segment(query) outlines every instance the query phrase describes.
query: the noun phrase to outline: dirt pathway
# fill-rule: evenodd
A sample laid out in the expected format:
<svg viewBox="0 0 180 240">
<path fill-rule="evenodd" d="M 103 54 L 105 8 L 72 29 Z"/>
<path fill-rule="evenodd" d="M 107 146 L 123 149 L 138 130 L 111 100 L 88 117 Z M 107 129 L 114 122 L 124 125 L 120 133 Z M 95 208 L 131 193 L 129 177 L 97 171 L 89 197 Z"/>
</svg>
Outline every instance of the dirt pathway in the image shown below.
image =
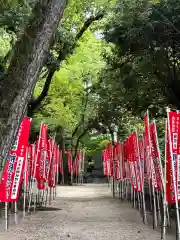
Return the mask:
<svg viewBox="0 0 180 240">
<path fill-rule="evenodd" d="M 146 226 L 142 223 L 141 218 L 137 210 L 133 209 L 130 204 L 122 203 L 117 199 L 113 200 L 109 191 L 110 191 L 105 184 L 103 185 L 88 185 L 84 186 L 62 187 L 58 187 L 58 194 L 56 200 L 53 201 L 52 206 L 45 211 L 40 211 L 31 215 L 26 217 L 21 223 L 16 226 L 12 226 L 7 232 L 0 232 L 0 240 L 72 240 L 131 240 L 160 240 L 160 233 L 157 231 L 153 231 L 150 226 Z M 167 240 L 173 240 L 174 238 L 167 237 Z"/>
</svg>

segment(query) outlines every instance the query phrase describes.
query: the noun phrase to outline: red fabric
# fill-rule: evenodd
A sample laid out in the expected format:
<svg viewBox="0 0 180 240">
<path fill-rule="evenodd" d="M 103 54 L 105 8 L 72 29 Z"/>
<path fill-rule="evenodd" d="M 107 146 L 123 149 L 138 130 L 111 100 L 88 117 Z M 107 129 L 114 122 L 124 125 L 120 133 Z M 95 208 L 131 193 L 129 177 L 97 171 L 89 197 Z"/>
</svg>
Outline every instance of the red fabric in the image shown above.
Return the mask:
<svg viewBox="0 0 180 240">
<path fill-rule="evenodd" d="M 30 131 L 31 119 L 25 117 L 21 123 L 18 133 L 17 139 L 15 145 L 14 145 L 12 150 L 9 155 L 8 159 L 5 166 L 4 172 L 2 178 L 0 194 L 0 201 L 7 202 L 14 202 L 18 200 L 21 182 L 22 182 L 25 164 L 26 154 L 28 144 L 28 140 Z"/>
<path fill-rule="evenodd" d="M 166 159 L 167 165 L 167 182 L 166 189 L 167 201 L 171 203 L 173 203 L 176 201 L 177 189 L 178 185 L 177 184 L 177 150 L 179 127 L 179 114 L 176 112 L 168 112 L 167 131 L 167 142 L 166 149 L 167 161 Z M 174 179 L 173 177 L 174 174 Z"/>
<path fill-rule="evenodd" d="M 151 150 L 150 137 L 149 122 L 149 118 L 148 111 L 144 118 L 144 123 L 145 129 L 144 138 L 145 154 L 145 165 L 148 178 L 151 179 L 152 177 L 152 161 Z"/>
<path fill-rule="evenodd" d="M 152 151 L 153 162 L 154 172 L 156 180 L 155 182 L 155 186 L 154 186 L 156 190 L 158 190 L 162 189 L 163 183 L 162 174 L 161 169 L 162 171 L 161 158 L 160 160 L 160 155 L 158 147 L 158 143 L 156 127 L 155 122 L 154 122 L 150 124 L 150 129 L 151 143 Z"/>
<path fill-rule="evenodd" d="M 73 170 L 73 166 L 72 157 L 71 149 L 67 149 L 68 165 L 68 171 L 70 174 Z"/>
</svg>

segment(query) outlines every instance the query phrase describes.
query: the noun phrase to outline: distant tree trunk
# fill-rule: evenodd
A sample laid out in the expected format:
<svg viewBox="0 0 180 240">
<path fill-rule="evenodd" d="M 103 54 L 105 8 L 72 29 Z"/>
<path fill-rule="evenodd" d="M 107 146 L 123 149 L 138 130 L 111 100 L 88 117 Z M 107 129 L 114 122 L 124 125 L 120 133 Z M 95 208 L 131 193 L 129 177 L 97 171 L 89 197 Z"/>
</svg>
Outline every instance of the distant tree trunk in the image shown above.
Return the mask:
<svg viewBox="0 0 180 240">
<path fill-rule="evenodd" d="M 59 22 L 63 15 L 67 0 L 39 0 L 35 6 L 28 24 L 19 40 L 16 43 L 14 49 L 14 53 L 5 77 L 0 83 L 0 154 L 0 161 L 4 163 L 5 161 L 18 129 L 20 121 L 23 117 L 35 86 L 50 47 L 53 35 L 58 27 Z"/>
</svg>

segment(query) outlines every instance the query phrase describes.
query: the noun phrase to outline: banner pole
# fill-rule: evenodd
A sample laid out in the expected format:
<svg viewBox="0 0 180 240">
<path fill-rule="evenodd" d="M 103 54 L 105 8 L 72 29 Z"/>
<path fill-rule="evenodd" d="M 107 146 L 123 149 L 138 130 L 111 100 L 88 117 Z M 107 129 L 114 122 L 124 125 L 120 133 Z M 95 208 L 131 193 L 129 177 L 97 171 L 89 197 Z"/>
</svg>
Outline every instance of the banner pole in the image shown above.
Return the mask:
<svg viewBox="0 0 180 240">
<path fill-rule="evenodd" d="M 59 180 L 59 162 L 60 156 L 59 157 L 58 155 L 59 159 L 57 159 L 57 170 L 56 179 L 55 192 L 55 197 L 57 197 L 57 188 Z M 60 155 L 59 149 L 59 144 L 58 147 L 58 152 Z"/>
<path fill-rule="evenodd" d="M 36 211 L 36 207 L 37 199 L 38 196 L 36 192 L 35 196 L 34 205 L 34 213 Z"/>
<path fill-rule="evenodd" d="M 31 169 L 32 167 L 31 172 L 29 182 L 28 196 L 30 204 L 31 205 L 32 192 L 33 182 L 33 178 L 32 173 L 33 175 L 32 170 L 34 165 L 35 168 L 35 161 L 34 157 L 35 151 L 35 144 L 34 143 L 32 149 L 32 153 L 33 159 Z M 30 210 L 30 208 L 29 203 L 28 205 L 28 214 Z"/>
<path fill-rule="evenodd" d="M 160 204 L 160 200 L 159 191 L 156 191 L 157 201 L 157 205 L 158 219 L 158 225 L 161 225 L 161 221 L 162 223 L 161 218 L 161 213 Z"/>
<path fill-rule="evenodd" d="M 147 224 L 147 218 L 146 207 L 145 198 L 144 189 L 144 185 L 143 183 L 142 193 L 142 197 L 143 211 L 143 218 L 144 224 Z"/>
<path fill-rule="evenodd" d="M 79 164 L 79 168 L 78 168 L 79 170 L 78 174 L 79 172 L 78 179 L 79 184 L 82 184 L 82 154 L 80 151 L 80 157 Z"/>
<path fill-rule="evenodd" d="M 134 189 L 133 194 L 133 206 L 135 209 L 136 205 L 136 191 Z"/>
<path fill-rule="evenodd" d="M 82 178 L 82 184 L 84 184 L 84 162 L 85 158 L 84 160 L 85 156 L 85 153 L 83 152 L 82 165 L 82 172 L 81 170 Z"/>
<path fill-rule="evenodd" d="M 167 200 L 166 203 L 166 207 L 167 221 L 167 226 L 170 227 L 171 227 L 170 216 L 169 215 L 169 211 L 167 203 Z"/>
<path fill-rule="evenodd" d="M 114 175 L 112 178 L 112 186 L 113 198 L 115 198 L 115 184 Z"/>
<path fill-rule="evenodd" d="M 122 186 L 122 200 L 124 200 L 124 182 L 123 178 L 121 182 Z"/>
<path fill-rule="evenodd" d="M 150 202 L 149 209 L 151 213 L 153 211 L 152 200 L 152 191 L 150 183 L 150 180 L 148 186 L 149 184 L 149 192 Z"/>
<path fill-rule="evenodd" d="M 64 170 L 62 170 L 62 183 L 64 186 Z"/>
<path fill-rule="evenodd" d="M 18 223 L 17 218 L 17 210 L 18 212 L 17 207 L 17 202 L 15 202 L 14 205 L 15 219 L 15 224 L 17 224 Z"/>
<path fill-rule="evenodd" d="M 80 163 L 81 160 L 79 158 L 78 165 L 77 178 L 77 184 L 80 185 L 81 183 L 80 169 L 81 168 Z"/>
<path fill-rule="evenodd" d="M 133 201 L 133 188 L 131 184 L 130 183 L 131 191 L 131 204 Z"/>
<path fill-rule="evenodd" d="M 119 200 L 121 198 L 120 191 L 120 182 L 122 181 L 118 180 L 118 190 Z"/>
<path fill-rule="evenodd" d="M 128 178 L 127 181 L 127 199 L 130 203 L 130 198 L 129 198 L 131 193 L 130 192 L 130 184 Z"/>
<path fill-rule="evenodd" d="M 123 180 L 121 180 L 121 200 L 123 200 Z"/>
<path fill-rule="evenodd" d="M 127 187 L 126 190 L 126 199 L 129 203 L 130 201 L 130 187 L 128 179 L 125 180 L 127 181 L 126 184 L 127 184 L 126 187 Z"/>
<path fill-rule="evenodd" d="M 38 142 L 36 157 L 34 163 L 34 170 L 32 178 L 32 186 L 30 190 L 30 195 L 28 207 L 28 214 L 30 211 L 31 206 L 33 191 L 34 183 L 35 175 L 36 171 L 37 163 L 38 154 L 37 154 L 40 148 L 40 139 L 39 137 Z M 42 126 L 43 123 L 42 122 L 40 128 L 40 132 L 39 136 L 41 136 Z M 35 149 L 34 150 L 35 152 Z M 35 207 L 34 208 L 35 210 Z"/>
<path fill-rule="evenodd" d="M 126 185 L 125 194 L 125 199 L 128 200 L 128 183 L 126 178 L 125 181 Z"/>
<path fill-rule="evenodd" d="M 58 184 L 59 172 L 58 173 L 59 169 L 57 172 L 56 179 L 55 192 L 55 199 L 57 196 L 57 190 Z M 58 168 L 57 167 L 57 169 L 58 169 Z"/>
<path fill-rule="evenodd" d="M 56 196 L 56 184 L 54 188 L 53 186 L 53 200 L 55 200 Z"/>
<path fill-rule="evenodd" d="M 124 185 L 123 190 L 123 200 L 127 199 L 126 198 L 126 181 L 127 180 L 123 179 L 123 187 Z"/>
<path fill-rule="evenodd" d="M 163 204 L 163 219 L 161 219 L 161 212 L 159 212 L 159 222 L 162 221 L 161 229 L 162 227 L 161 235 L 161 239 L 164 240 L 166 239 L 166 235 L 167 219 L 168 208 L 167 208 L 166 191 L 166 158 L 167 152 L 166 154 L 167 148 L 166 150 L 167 133 L 167 120 L 166 118 L 165 126 L 166 130 L 165 131 L 165 163 L 164 174 L 163 171 L 162 163 L 161 159 L 161 155 L 160 151 L 158 138 L 157 133 L 156 124 L 155 120 L 153 120 L 155 128 L 155 133 L 157 141 L 157 145 L 159 156 L 159 163 L 161 179 L 162 184 L 161 189 L 161 193 Z M 158 193 L 158 204 L 160 200 L 160 193 Z M 160 205 L 158 208 L 160 209 Z"/>
<path fill-rule="evenodd" d="M 26 205 L 26 171 L 25 169 L 24 180 L 24 196 L 23 209 L 23 217 L 25 217 L 26 213 L 25 215 Z"/>
<path fill-rule="evenodd" d="M 157 214 L 156 203 L 155 190 L 154 186 L 152 186 L 152 190 L 153 204 L 153 228 L 157 228 Z"/>
<path fill-rule="evenodd" d="M 177 224 L 177 235 L 176 239 L 179 240 L 180 240 L 180 226 L 179 211 L 178 203 L 177 190 L 176 182 L 175 171 L 173 164 L 173 156 L 172 145 L 172 141 L 170 131 L 170 125 L 168 111 L 169 113 L 169 108 L 167 108 L 167 116 L 168 114 L 167 123 L 168 132 L 169 140 L 170 149 L 171 161 L 172 172 L 173 182 L 174 187 L 175 199 L 176 214 L 177 218 L 176 222 Z"/>
<path fill-rule="evenodd" d="M 130 204 L 132 201 L 132 189 L 130 181 L 130 180 L 129 178 L 128 187 L 130 193 L 129 200 Z"/>
<path fill-rule="evenodd" d="M 62 172 L 62 183 L 64 186 L 64 170 L 63 159 L 62 148 L 61 150 L 61 158 Z"/>
<path fill-rule="evenodd" d="M 23 217 L 25 217 L 26 213 L 25 215 L 26 205 L 26 193 L 27 189 L 26 182 L 27 179 L 26 179 L 28 175 L 27 176 L 28 173 L 27 172 L 28 168 L 27 170 L 28 166 L 28 146 L 26 149 L 26 156 L 25 163 L 24 178 L 24 194 L 23 198 L 24 196 L 23 211 Z"/>
<path fill-rule="evenodd" d="M 139 197 L 141 201 L 141 195 L 142 195 L 142 206 L 139 208 L 142 208 L 143 212 L 142 210 L 143 214 L 143 220 L 144 224 L 147 224 L 147 221 L 146 206 L 144 192 L 144 163 L 145 159 L 144 158 L 143 165 L 142 167 L 142 163 L 140 151 L 140 147 L 138 142 L 138 138 L 137 140 L 137 145 L 139 160 L 140 177 L 141 181 L 142 189 L 142 194 L 140 194 L 139 192 L 140 196 Z M 142 151 L 145 150 L 144 147 L 145 145 L 143 141 L 143 144 Z M 140 210 L 141 212 L 141 209 Z"/>
<path fill-rule="evenodd" d="M 84 165 L 85 157 L 85 153 L 83 153 L 82 164 L 82 172 L 81 170 L 82 178 L 82 184 L 84 184 Z"/>
<path fill-rule="evenodd" d="M 54 187 L 52 187 L 52 200 L 54 200 Z"/>
<path fill-rule="evenodd" d="M 52 159 L 54 151 L 55 143 L 56 135 L 56 131 L 53 139 L 53 144 L 52 151 L 50 151 L 50 157 L 49 168 L 47 174 L 47 184 L 48 188 L 47 186 L 46 197 L 46 201 L 45 206 L 47 206 L 48 197 L 49 187 L 50 189 L 51 190 L 51 187 L 48 186 L 49 177 L 51 164 L 52 164 Z M 51 191 L 50 190 L 49 200 L 49 204 L 51 201 Z"/>
<path fill-rule="evenodd" d="M 157 211 L 158 215 L 157 219 L 158 221 L 158 225 L 161 225 L 161 221 L 162 223 L 161 218 L 161 213 L 160 204 L 160 200 L 159 191 L 156 191 L 157 207 Z"/>
<path fill-rule="evenodd" d="M 44 202 L 45 189 L 46 187 L 45 185 L 44 188 L 42 192 L 41 202 L 41 206 L 43 206 Z"/>
<path fill-rule="evenodd" d="M 32 202 L 33 188 L 33 181 L 34 179 L 32 175 L 30 182 L 31 181 L 30 185 L 29 198 L 28 210 L 28 214 L 30 212 L 31 202 Z"/>
<path fill-rule="evenodd" d="M 138 206 L 139 212 L 141 212 L 141 208 L 140 197 L 140 192 L 137 192 Z"/>
<path fill-rule="evenodd" d="M 47 206 L 48 198 L 49 190 L 49 186 L 47 184 L 46 189 L 45 202 L 45 208 Z"/>
<path fill-rule="evenodd" d="M 71 170 L 71 183 L 73 186 L 73 170 Z"/>
<path fill-rule="evenodd" d="M 41 190 L 38 189 L 37 199 L 37 203 L 36 201 L 37 205 L 39 205 L 40 201 L 40 198 Z"/>
<path fill-rule="evenodd" d="M 52 188 L 50 186 L 49 197 L 49 205 L 51 205 L 52 192 Z"/>
<path fill-rule="evenodd" d="M 5 202 L 5 229 L 8 230 L 8 202 Z"/>
</svg>

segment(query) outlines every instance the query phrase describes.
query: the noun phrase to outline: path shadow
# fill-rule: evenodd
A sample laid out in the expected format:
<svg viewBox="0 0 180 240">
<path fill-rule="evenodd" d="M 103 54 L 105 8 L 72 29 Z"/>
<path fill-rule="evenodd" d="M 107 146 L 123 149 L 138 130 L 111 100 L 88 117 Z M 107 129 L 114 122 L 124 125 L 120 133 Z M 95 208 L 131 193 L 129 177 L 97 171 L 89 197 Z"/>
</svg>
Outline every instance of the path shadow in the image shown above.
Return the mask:
<svg viewBox="0 0 180 240">
<path fill-rule="evenodd" d="M 62 209 L 54 207 L 38 207 L 38 211 L 43 211 L 47 212 L 52 211 L 61 211 Z"/>
</svg>

